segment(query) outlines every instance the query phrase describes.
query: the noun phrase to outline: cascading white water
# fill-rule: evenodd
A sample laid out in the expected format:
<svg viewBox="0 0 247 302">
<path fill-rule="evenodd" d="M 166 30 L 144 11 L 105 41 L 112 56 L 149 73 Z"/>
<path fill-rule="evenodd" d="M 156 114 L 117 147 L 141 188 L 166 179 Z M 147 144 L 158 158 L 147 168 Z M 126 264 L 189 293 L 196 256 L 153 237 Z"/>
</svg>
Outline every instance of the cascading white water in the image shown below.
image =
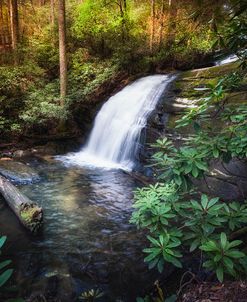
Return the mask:
<svg viewBox="0 0 247 302">
<path fill-rule="evenodd" d="M 96 116 L 93 128 L 88 141 L 81 151 L 62 158 L 64 162 L 79 165 L 90 165 L 108 168 L 121 168 L 129 170 L 133 169 L 138 153 L 139 148 L 141 131 L 146 125 L 148 116 L 155 108 L 169 82 L 175 77 L 164 75 L 155 75 L 142 78 L 127 86 L 122 90 L 107 101 Z"/>
<path fill-rule="evenodd" d="M 234 54 L 233 54 L 231 55 L 230 55 L 224 58 L 225 59 L 217 60 L 215 63 L 216 66 L 219 66 L 234 62 L 240 59 Z"/>
</svg>

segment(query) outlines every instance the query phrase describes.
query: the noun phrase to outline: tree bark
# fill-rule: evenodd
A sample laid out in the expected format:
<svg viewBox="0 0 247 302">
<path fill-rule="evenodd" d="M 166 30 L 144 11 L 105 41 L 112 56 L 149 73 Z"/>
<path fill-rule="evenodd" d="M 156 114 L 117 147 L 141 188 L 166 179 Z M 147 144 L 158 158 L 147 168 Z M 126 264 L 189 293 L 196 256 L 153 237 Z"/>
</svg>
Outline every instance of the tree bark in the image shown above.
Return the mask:
<svg viewBox="0 0 247 302">
<path fill-rule="evenodd" d="M 52 29 L 52 31 L 54 30 L 55 22 L 55 8 L 54 10 L 55 5 L 54 0 L 50 0 L 50 21 Z"/>
<path fill-rule="evenodd" d="M 18 10 L 18 5 L 17 0 L 10 0 L 10 11 L 11 29 L 12 44 L 12 48 L 14 51 L 18 48 L 17 47 L 19 40 L 19 27 Z"/>
<path fill-rule="evenodd" d="M 151 22 L 150 39 L 150 53 L 154 52 L 153 51 L 154 38 L 155 32 L 155 0 L 151 0 Z"/>
<path fill-rule="evenodd" d="M 50 20 L 51 36 L 51 42 L 55 48 L 56 41 L 55 36 L 56 36 L 55 27 L 55 0 L 50 0 Z"/>
<path fill-rule="evenodd" d="M 174 44 L 176 35 L 176 26 L 177 10 L 177 6 L 175 0 L 169 0 L 169 12 L 168 31 L 167 42 L 167 46 L 170 47 Z"/>
<path fill-rule="evenodd" d="M 58 17 L 59 37 L 59 48 L 60 68 L 60 106 L 64 106 L 65 99 L 67 92 L 67 66 L 66 45 L 66 30 L 65 9 L 65 0 L 59 0 L 58 3 Z"/>
<path fill-rule="evenodd" d="M 164 22 L 165 5 L 165 0 L 162 0 L 160 16 L 160 25 L 159 40 L 159 50 L 161 49 L 163 38 Z"/>
<path fill-rule="evenodd" d="M 43 214 L 42 208 L 39 207 L 23 194 L 9 181 L 4 177 L 0 175 L 0 192 L 6 201 L 9 206 L 13 211 L 19 219 L 23 226 L 33 233 L 36 233 L 40 228 L 42 226 Z"/>
</svg>

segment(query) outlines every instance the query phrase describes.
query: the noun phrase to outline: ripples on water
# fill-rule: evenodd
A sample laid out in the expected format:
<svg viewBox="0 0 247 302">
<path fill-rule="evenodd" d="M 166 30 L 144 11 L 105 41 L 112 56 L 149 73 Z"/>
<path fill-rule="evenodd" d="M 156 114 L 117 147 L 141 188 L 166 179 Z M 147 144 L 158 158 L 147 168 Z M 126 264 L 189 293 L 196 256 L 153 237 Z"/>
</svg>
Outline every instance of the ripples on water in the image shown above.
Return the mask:
<svg viewBox="0 0 247 302">
<path fill-rule="evenodd" d="M 65 167 L 60 163 L 53 163 L 49 164 L 40 164 L 36 167 L 42 176 L 42 182 L 24 186 L 20 189 L 35 202 L 42 206 L 45 214 L 43 232 L 39 237 L 33 238 L 19 225 L 16 219 L 4 202 L 0 200 L 0 225 L 1 233 L 9 236 L 5 251 L 13 260 L 17 271 L 15 280 L 20 287 L 19 293 L 23 296 L 33 293 L 45 292 L 50 296 L 66 302 L 72 301 L 83 291 L 93 288 L 100 288 L 106 293 L 102 301 L 135 301 L 135 297 L 142 292 L 150 278 L 150 273 L 143 262 L 143 257 L 141 250 L 143 245 L 141 235 L 137 235 L 135 227 L 129 224 L 133 192 L 137 184 L 130 176 L 119 170 L 108 170 L 71 167 Z"/>
</svg>

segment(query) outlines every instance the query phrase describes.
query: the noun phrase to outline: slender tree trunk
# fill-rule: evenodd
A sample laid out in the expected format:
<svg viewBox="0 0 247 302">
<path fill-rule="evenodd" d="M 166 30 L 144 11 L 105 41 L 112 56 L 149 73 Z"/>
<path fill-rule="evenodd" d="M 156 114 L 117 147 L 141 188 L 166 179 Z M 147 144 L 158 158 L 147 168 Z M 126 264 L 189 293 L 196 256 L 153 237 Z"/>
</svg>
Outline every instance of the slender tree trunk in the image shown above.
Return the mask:
<svg viewBox="0 0 247 302">
<path fill-rule="evenodd" d="M 54 29 L 55 23 L 55 8 L 54 10 L 55 5 L 54 0 L 50 0 L 50 21 L 52 29 Z"/>
<path fill-rule="evenodd" d="M 65 11 L 65 0 L 58 0 L 58 16 L 59 36 L 59 49 L 60 69 L 60 102 L 61 106 L 64 106 L 65 99 L 67 92 L 67 66 L 66 45 L 66 32 Z"/>
<path fill-rule="evenodd" d="M 3 13 L 3 4 L 1 0 L 0 3 L 0 30 L 1 28 L 0 35 L 0 49 L 1 47 L 5 48 L 5 27 Z"/>
<path fill-rule="evenodd" d="M 7 4 L 7 11 L 5 15 L 4 16 L 4 23 L 6 24 L 7 32 L 8 33 L 6 39 L 6 43 L 8 47 L 11 47 L 12 43 L 11 31 L 11 27 L 10 12 L 10 1 L 8 1 Z"/>
<path fill-rule="evenodd" d="M 154 39 L 155 31 L 155 0 L 151 0 L 151 20 L 150 37 L 150 51 L 152 54 L 153 50 Z"/>
<path fill-rule="evenodd" d="M 169 14 L 168 29 L 167 46 L 170 47 L 174 44 L 176 35 L 176 26 L 177 10 L 177 6 L 175 2 L 175 0 L 169 0 Z"/>
<path fill-rule="evenodd" d="M 161 49 L 163 37 L 164 24 L 164 20 L 165 6 L 165 0 L 162 0 L 161 12 L 160 21 L 160 26 L 159 41 L 159 49 Z"/>
<path fill-rule="evenodd" d="M 18 5 L 17 0 L 10 0 L 9 4 L 10 8 L 10 12 L 11 28 L 12 45 L 12 49 L 15 51 L 16 51 L 19 40 L 19 28 L 18 11 Z"/>
<path fill-rule="evenodd" d="M 121 24 L 122 22 L 121 31 L 122 40 L 123 44 L 125 42 L 127 37 L 128 37 L 128 32 L 127 32 L 128 30 L 126 22 L 127 20 L 126 21 L 127 13 L 127 4 L 126 0 L 120 0 L 118 3 L 120 11 L 121 19 L 122 17 Z"/>
<path fill-rule="evenodd" d="M 55 47 L 55 40 L 56 42 L 55 37 L 56 33 L 55 32 L 55 0 L 50 0 L 50 19 L 51 35 L 51 42 Z"/>
</svg>

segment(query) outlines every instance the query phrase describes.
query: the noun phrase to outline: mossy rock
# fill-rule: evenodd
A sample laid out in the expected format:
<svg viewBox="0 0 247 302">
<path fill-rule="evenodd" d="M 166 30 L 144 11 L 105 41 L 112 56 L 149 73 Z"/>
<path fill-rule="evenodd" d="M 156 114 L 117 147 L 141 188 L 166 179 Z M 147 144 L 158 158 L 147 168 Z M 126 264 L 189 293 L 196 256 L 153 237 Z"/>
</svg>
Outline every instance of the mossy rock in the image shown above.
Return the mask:
<svg viewBox="0 0 247 302">
<path fill-rule="evenodd" d="M 204 87 L 209 84 L 216 84 L 219 80 L 219 79 L 228 74 L 235 71 L 240 63 L 235 62 L 229 64 L 200 69 L 189 71 L 184 72 L 180 74 L 174 84 L 174 90 L 178 97 L 197 99 L 205 96 L 206 92 L 202 90 L 194 90 L 197 88 Z"/>
</svg>

